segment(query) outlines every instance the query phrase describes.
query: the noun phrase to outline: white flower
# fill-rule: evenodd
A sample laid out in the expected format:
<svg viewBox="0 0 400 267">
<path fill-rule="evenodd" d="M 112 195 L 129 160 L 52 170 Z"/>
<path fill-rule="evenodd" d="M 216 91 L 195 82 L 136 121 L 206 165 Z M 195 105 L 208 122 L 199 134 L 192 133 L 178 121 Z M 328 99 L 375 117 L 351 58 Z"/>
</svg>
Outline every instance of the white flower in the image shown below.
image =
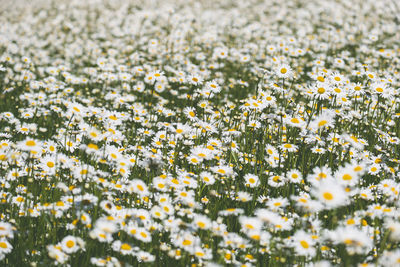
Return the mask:
<svg viewBox="0 0 400 267">
<path fill-rule="evenodd" d="M 275 70 L 276 75 L 281 78 L 291 78 L 293 74 L 293 72 L 290 66 L 286 64 L 280 64 Z"/>
<path fill-rule="evenodd" d="M 82 243 L 83 241 L 78 243 L 78 238 L 77 238 L 73 236 L 69 235 L 65 237 L 64 237 L 62 241 L 61 242 L 61 246 L 63 251 L 68 254 L 74 253 L 78 251 L 81 247 L 80 247 L 79 243 Z"/>
<path fill-rule="evenodd" d="M 258 176 L 257 176 L 253 174 L 246 174 L 244 177 L 245 181 L 245 185 L 250 187 L 252 188 L 256 187 L 260 184 Z"/>
<path fill-rule="evenodd" d="M 8 240 L 4 238 L 0 238 L 0 254 L 7 254 L 11 252 L 13 248 L 11 244 L 7 241 Z"/>
<path fill-rule="evenodd" d="M 328 208 L 334 208 L 345 204 L 347 200 L 347 196 L 345 191 L 343 187 L 334 180 L 329 178 L 327 178 L 320 181 L 313 190 L 312 193 L 318 198 L 320 202 L 326 206 Z"/>
<path fill-rule="evenodd" d="M 310 234 L 308 234 L 302 230 L 300 230 L 296 232 L 292 238 L 292 245 L 298 255 L 308 256 L 312 257 L 316 255 L 316 250 L 314 246 L 315 245 L 315 241 Z"/>
</svg>

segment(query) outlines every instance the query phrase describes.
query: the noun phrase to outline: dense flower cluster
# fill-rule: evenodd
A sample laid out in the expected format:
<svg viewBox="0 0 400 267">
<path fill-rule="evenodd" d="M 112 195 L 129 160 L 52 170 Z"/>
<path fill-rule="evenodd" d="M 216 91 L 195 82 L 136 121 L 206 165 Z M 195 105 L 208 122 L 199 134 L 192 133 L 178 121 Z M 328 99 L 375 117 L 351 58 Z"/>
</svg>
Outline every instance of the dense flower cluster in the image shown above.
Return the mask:
<svg viewBox="0 0 400 267">
<path fill-rule="evenodd" d="M 125 266 L 145 264 L 151 266 L 275 266 L 287 264 L 291 266 L 394 266 L 400 264 L 400 180 L 399 169 L 400 153 L 399 42 L 400 38 L 399 5 L 390 0 L 288 1 L 210 1 L 41 0 L 6 6 L 0 11 L 0 254 L 1 264 L 12 266 Z"/>
</svg>

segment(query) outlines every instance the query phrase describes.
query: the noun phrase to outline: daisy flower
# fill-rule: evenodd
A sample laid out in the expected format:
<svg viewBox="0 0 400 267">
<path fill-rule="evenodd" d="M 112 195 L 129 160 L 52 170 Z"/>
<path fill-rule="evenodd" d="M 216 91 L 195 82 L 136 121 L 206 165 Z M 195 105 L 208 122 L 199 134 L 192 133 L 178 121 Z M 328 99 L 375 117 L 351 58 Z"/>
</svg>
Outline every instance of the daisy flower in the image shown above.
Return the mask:
<svg viewBox="0 0 400 267">
<path fill-rule="evenodd" d="M 212 171 L 217 174 L 224 176 L 233 176 L 234 174 L 233 168 L 229 166 L 225 165 L 221 165 L 219 166 L 215 166 L 211 168 Z"/>
<path fill-rule="evenodd" d="M 270 176 L 268 180 L 268 184 L 273 187 L 278 187 L 282 186 L 286 184 L 286 180 L 285 177 L 278 175 L 272 175 L 274 176 Z"/>
<path fill-rule="evenodd" d="M 201 76 L 196 74 L 192 74 L 188 76 L 187 79 L 188 82 L 193 85 L 201 85 L 203 82 L 203 80 Z"/>
<path fill-rule="evenodd" d="M 253 231 L 261 232 L 261 229 L 263 225 L 261 220 L 259 218 L 255 217 L 240 216 L 239 219 L 239 221 L 242 227 L 242 231 L 244 232 Z"/>
<path fill-rule="evenodd" d="M 287 180 L 293 183 L 300 183 L 302 180 L 302 176 L 301 172 L 295 169 L 294 169 L 290 171 L 286 174 Z"/>
<path fill-rule="evenodd" d="M 260 183 L 258 176 L 257 176 L 253 174 L 246 174 L 244 177 L 245 181 L 245 185 L 250 187 L 252 188 L 257 187 Z"/>
<path fill-rule="evenodd" d="M 215 183 L 215 179 L 213 174 L 209 172 L 205 171 L 204 171 L 200 173 L 199 177 L 201 181 L 208 185 L 211 185 Z"/>
<path fill-rule="evenodd" d="M 311 91 L 313 95 L 314 96 L 318 99 L 324 100 L 329 98 L 329 96 L 332 90 L 331 86 L 326 83 L 322 83 L 318 82 L 314 87 L 312 87 Z"/>
<path fill-rule="evenodd" d="M 192 107 L 186 107 L 183 111 L 183 112 L 186 116 L 186 117 L 192 121 L 196 121 L 198 118 L 196 117 L 196 113 L 194 108 Z"/>
<path fill-rule="evenodd" d="M 334 208 L 346 204 L 348 198 L 344 189 L 343 186 L 339 185 L 335 180 L 331 179 L 325 179 L 320 182 L 319 182 L 317 187 L 312 189 L 312 194 L 316 196 L 321 203 L 325 205 L 328 209 L 330 208 Z"/>
<path fill-rule="evenodd" d="M 3 254 L 3 255 L 6 254 L 10 253 L 12 251 L 13 247 L 7 240 L 7 239 L 3 237 L 1 238 L 0 239 L 0 255 Z"/>
<path fill-rule="evenodd" d="M 316 254 L 315 244 L 316 242 L 315 241 L 310 234 L 307 233 L 302 230 L 298 230 L 293 236 L 291 239 L 291 244 L 294 248 L 297 254 L 310 257 L 314 257 Z"/>
<path fill-rule="evenodd" d="M 203 230 L 206 230 L 210 228 L 211 226 L 211 221 L 207 216 L 201 215 L 195 215 L 193 221 L 194 226 Z"/>
<path fill-rule="evenodd" d="M 220 86 L 218 84 L 215 80 L 211 80 L 213 81 L 206 82 L 205 86 L 206 88 L 206 90 L 208 90 L 214 93 L 215 94 L 219 93 L 221 90 Z"/>
<path fill-rule="evenodd" d="M 290 152 L 296 152 L 298 148 L 298 146 L 293 144 L 287 143 L 283 144 L 280 147 L 282 150 Z"/>
<path fill-rule="evenodd" d="M 0 237 L 2 237 L 13 238 L 14 234 L 13 233 L 13 227 L 10 223 L 6 222 L 4 222 L 0 221 Z"/>
<path fill-rule="evenodd" d="M 286 64 L 280 64 L 280 65 L 276 67 L 275 72 L 278 77 L 283 78 L 285 79 L 290 78 L 293 76 L 293 72 L 290 66 Z"/>
<path fill-rule="evenodd" d="M 338 182 L 345 186 L 353 186 L 357 184 L 359 180 L 359 176 L 351 167 L 347 166 L 348 167 L 343 167 L 338 170 L 334 175 L 334 176 Z"/>
<path fill-rule="evenodd" d="M 76 252 L 84 246 L 84 244 L 83 240 L 78 237 L 74 237 L 74 236 L 69 235 L 65 237 L 64 237 L 62 241 L 61 242 L 61 246 L 63 251 L 68 254 L 74 253 Z"/>
</svg>

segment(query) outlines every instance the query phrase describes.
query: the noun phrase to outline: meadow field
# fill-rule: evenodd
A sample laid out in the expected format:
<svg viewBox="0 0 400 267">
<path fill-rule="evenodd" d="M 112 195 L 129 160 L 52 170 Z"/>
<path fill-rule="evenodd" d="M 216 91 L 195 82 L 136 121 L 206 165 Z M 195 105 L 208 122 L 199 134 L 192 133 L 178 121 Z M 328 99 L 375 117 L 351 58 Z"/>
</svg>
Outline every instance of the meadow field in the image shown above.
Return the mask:
<svg viewBox="0 0 400 267">
<path fill-rule="evenodd" d="M 185 0 L 146 1 L 100 0 L 57 0 L 3 1 L 0 6 L 0 266 L 188 266 L 193 267 L 244 266 L 303 266 L 307 267 L 352 266 L 400 266 L 400 73 L 400 4 L 395 0 L 289 0 L 203 1 Z"/>
</svg>

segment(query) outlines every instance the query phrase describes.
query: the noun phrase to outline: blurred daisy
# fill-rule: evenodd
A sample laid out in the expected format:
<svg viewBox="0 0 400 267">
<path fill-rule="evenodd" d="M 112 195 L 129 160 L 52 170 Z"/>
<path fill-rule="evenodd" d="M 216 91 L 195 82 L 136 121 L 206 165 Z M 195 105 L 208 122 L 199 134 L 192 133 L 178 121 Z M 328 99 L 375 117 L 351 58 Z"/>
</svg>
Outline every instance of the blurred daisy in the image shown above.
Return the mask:
<svg viewBox="0 0 400 267">
<path fill-rule="evenodd" d="M 203 230 L 206 230 L 210 228 L 211 226 L 211 221 L 207 216 L 201 215 L 195 215 L 193 221 L 194 226 Z"/>
<path fill-rule="evenodd" d="M 293 74 L 293 72 L 290 66 L 286 64 L 280 64 L 280 65 L 276 67 L 275 72 L 278 77 L 286 79 L 287 78 L 291 78 Z"/>
<path fill-rule="evenodd" d="M 300 255 L 306 256 L 313 257 L 316 255 L 315 243 L 317 243 L 315 241 L 310 234 L 307 233 L 302 230 L 298 230 L 293 236 L 291 240 L 293 246 L 297 254 Z"/>
<path fill-rule="evenodd" d="M 61 242 L 61 246 L 63 251 L 68 254 L 74 253 L 76 252 L 83 247 L 84 244 L 82 239 L 69 235 L 65 237 L 64 237 L 62 241 Z"/>
<path fill-rule="evenodd" d="M 323 204 L 328 208 L 334 208 L 343 205 L 347 202 L 347 196 L 343 186 L 340 185 L 332 179 L 326 179 L 322 180 L 318 183 L 316 188 L 313 188 L 312 192 L 311 193 L 317 197 L 319 201 Z"/>
<path fill-rule="evenodd" d="M 203 80 L 201 76 L 196 74 L 192 74 L 188 76 L 187 81 L 192 84 L 195 85 L 201 85 L 203 82 Z"/>
</svg>

